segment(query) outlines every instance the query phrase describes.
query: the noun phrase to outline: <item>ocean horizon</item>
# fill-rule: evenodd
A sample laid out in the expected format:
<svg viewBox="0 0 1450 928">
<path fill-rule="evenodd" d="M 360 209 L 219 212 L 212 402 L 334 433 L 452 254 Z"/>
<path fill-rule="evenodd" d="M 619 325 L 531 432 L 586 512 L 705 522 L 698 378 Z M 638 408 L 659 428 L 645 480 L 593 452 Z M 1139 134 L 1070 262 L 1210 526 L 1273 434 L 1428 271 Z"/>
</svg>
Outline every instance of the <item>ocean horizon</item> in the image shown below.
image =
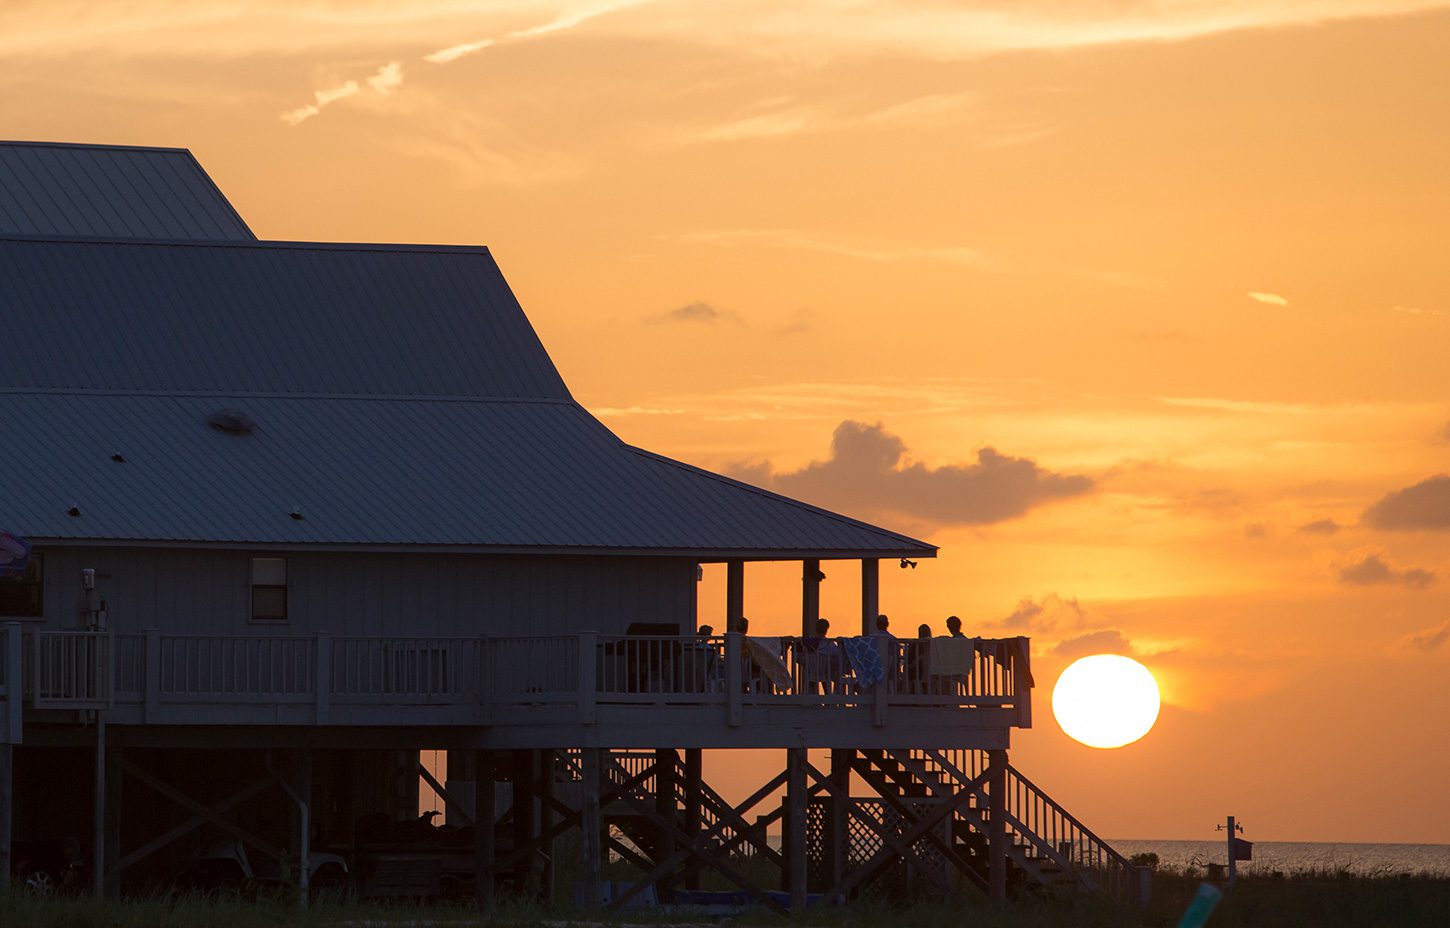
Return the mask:
<svg viewBox="0 0 1450 928">
<path fill-rule="evenodd" d="M 1269 841 L 1246 839 L 1253 842 L 1253 861 L 1239 861 L 1239 871 L 1246 874 L 1297 873 L 1312 871 L 1342 871 L 1357 875 L 1391 875 L 1450 876 L 1450 844 Z M 1150 852 L 1158 855 L 1159 866 L 1177 869 L 1192 867 L 1204 868 L 1210 863 L 1222 865 L 1227 861 L 1226 838 L 1211 840 L 1153 839 L 1109 839 L 1109 844 L 1127 857 Z"/>
</svg>

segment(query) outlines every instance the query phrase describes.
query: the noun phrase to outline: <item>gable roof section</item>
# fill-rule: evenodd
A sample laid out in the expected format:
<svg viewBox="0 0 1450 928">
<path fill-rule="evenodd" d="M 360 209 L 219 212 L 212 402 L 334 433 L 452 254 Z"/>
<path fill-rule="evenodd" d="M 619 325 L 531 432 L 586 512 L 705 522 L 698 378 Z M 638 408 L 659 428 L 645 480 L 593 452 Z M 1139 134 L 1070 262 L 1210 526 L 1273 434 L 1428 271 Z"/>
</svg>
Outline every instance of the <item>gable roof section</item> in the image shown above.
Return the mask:
<svg viewBox="0 0 1450 928">
<path fill-rule="evenodd" d="M 0 387 L 123 391 L 487 397 L 569 399 L 567 389 L 486 248 L 254 243 L 157 243 L 78 240 L 11 240 L 0 242 L 0 308 L 7 323 L 0 344 Z"/>
<path fill-rule="evenodd" d="M 256 243 L 224 244 L 0 239 L 0 316 L 7 324 L 0 344 L 0 446 L 7 448 L 0 524 L 34 540 L 154 544 L 211 544 L 661 554 L 710 559 L 733 557 L 932 556 L 931 545 L 628 446 L 574 402 L 488 252 L 482 248 Z M 251 435 L 226 434 L 207 425 L 209 413 L 235 407 L 256 423 Z"/>
<path fill-rule="evenodd" d="M 255 240 L 255 236 L 188 150 L 15 141 L 0 141 L 0 234 L 7 235 L 158 239 Z"/>
</svg>

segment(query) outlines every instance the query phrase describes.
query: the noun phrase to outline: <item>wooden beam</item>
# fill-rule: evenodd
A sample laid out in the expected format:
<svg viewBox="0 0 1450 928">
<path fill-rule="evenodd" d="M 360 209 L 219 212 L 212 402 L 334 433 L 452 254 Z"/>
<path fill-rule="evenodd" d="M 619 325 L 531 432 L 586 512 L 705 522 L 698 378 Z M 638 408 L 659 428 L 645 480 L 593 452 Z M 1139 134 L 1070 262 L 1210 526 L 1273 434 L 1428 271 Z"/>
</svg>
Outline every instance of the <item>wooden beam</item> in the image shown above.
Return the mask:
<svg viewBox="0 0 1450 928">
<path fill-rule="evenodd" d="M 442 800 L 450 813 L 459 817 L 462 821 L 465 827 L 474 824 L 474 820 L 462 806 L 434 776 L 429 772 L 424 764 L 420 762 L 418 766 L 419 774 L 438 798 Z"/>
<path fill-rule="evenodd" d="M 118 866 L 123 869 L 189 830 L 204 822 L 212 824 L 231 835 L 247 843 L 274 860 L 285 863 L 287 856 L 285 852 L 272 846 L 258 837 L 222 817 L 221 812 L 280 782 L 274 774 L 216 806 L 208 808 L 193 800 L 177 789 L 153 776 L 124 757 L 117 757 L 116 766 L 127 774 L 158 792 L 195 816 L 196 820 L 177 827 L 165 842 L 153 841 L 123 857 Z"/>
</svg>

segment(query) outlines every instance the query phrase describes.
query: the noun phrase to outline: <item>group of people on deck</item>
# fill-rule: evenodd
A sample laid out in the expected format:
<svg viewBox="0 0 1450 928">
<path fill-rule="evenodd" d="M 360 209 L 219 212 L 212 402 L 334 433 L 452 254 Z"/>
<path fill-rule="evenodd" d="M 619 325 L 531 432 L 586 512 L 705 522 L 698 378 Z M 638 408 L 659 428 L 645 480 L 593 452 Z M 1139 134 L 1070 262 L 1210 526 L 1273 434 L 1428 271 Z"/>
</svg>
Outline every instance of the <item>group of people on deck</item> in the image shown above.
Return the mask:
<svg viewBox="0 0 1450 928">
<path fill-rule="evenodd" d="M 899 640 L 891 630 L 888 615 L 877 615 L 871 635 L 858 637 L 830 638 L 830 622 L 824 618 L 817 619 L 813 636 L 766 638 L 750 636 L 748 618 L 742 617 L 732 623 L 730 630 L 739 634 L 743 673 L 742 686 L 746 692 L 789 692 L 798 677 L 802 692 L 825 695 L 853 693 L 884 684 L 891 692 L 925 695 L 950 695 L 964 692 L 974 661 L 974 641 L 962 633 L 962 621 L 955 615 L 946 617 L 947 636 L 935 639 L 928 623 L 919 624 L 916 639 Z M 707 625 L 699 628 L 701 637 L 714 636 L 714 629 Z M 785 658 L 792 657 L 796 670 L 793 674 Z"/>
</svg>

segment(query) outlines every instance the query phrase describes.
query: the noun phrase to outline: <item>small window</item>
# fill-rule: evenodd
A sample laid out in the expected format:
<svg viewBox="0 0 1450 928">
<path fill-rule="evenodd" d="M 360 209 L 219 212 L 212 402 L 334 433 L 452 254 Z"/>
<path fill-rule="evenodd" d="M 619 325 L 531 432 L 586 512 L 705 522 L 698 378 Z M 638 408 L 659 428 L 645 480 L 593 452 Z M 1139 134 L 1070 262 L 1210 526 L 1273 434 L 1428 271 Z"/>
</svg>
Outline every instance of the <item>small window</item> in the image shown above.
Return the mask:
<svg viewBox="0 0 1450 928">
<path fill-rule="evenodd" d="M 0 575 L 0 616 L 8 617 L 37 618 L 43 616 L 43 576 L 42 557 L 39 553 L 31 552 L 25 572 L 15 575 Z"/>
<path fill-rule="evenodd" d="M 252 562 L 251 591 L 251 617 L 253 621 L 281 622 L 288 620 L 287 599 L 287 563 L 284 557 L 253 557 Z"/>
</svg>

